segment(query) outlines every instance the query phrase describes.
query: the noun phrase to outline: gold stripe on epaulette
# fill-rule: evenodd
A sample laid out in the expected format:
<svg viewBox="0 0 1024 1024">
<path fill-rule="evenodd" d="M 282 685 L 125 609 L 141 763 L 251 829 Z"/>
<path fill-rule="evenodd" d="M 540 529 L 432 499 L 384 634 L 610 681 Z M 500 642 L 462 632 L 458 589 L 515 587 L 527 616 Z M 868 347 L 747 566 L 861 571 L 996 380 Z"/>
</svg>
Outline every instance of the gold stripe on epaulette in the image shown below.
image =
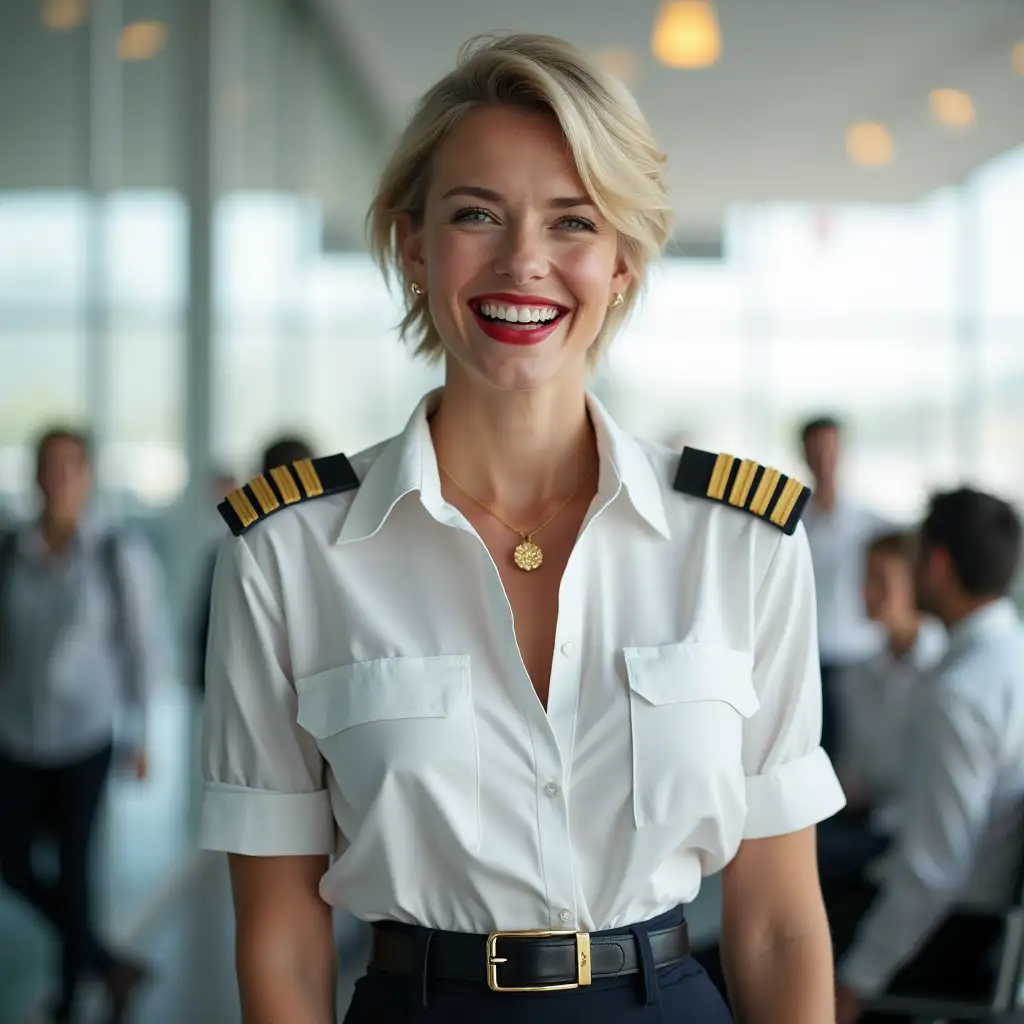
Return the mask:
<svg viewBox="0 0 1024 1024">
<path fill-rule="evenodd" d="M 744 459 L 741 463 L 728 499 L 731 505 L 742 508 L 746 504 L 752 484 L 759 466 L 756 461 Z"/>
<path fill-rule="evenodd" d="M 278 466 L 270 470 L 271 475 L 286 505 L 301 501 L 301 495 L 290 470 L 287 466 Z"/>
<path fill-rule="evenodd" d="M 323 494 L 323 486 L 315 467 L 310 459 L 304 459 L 295 462 L 293 465 L 308 498 L 316 497 Z"/>
<path fill-rule="evenodd" d="M 228 493 L 227 500 L 238 517 L 244 529 L 258 521 L 259 516 L 248 497 L 242 489 L 237 489 Z"/>
<path fill-rule="evenodd" d="M 732 455 L 721 453 L 717 457 L 707 490 L 707 496 L 717 500 L 724 498 L 727 483 L 735 459 Z"/>
<path fill-rule="evenodd" d="M 770 503 L 781 477 L 780 471 L 772 468 L 766 468 L 749 507 L 751 512 L 762 517 Z"/>
<path fill-rule="evenodd" d="M 249 485 L 261 507 L 263 514 L 268 514 L 279 508 L 280 504 L 269 483 L 262 474 L 250 481 Z"/>
<path fill-rule="evenodd" d="M 803 490 L 803 485 L 800 481 L 793 478 L 789 478 L 781 493 L 770 518 L 771 522 L 784 528 L 787 524 L 798 499 Z"/>
</svg>

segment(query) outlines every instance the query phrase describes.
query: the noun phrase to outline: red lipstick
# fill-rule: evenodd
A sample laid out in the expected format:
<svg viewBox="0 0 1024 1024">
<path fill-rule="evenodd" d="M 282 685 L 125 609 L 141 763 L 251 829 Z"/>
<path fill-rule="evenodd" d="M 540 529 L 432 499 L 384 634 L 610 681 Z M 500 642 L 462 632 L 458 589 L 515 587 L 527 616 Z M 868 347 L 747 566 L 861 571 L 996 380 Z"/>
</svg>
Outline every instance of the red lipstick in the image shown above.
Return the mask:
<svg viewBox="0 0 1024 1024">
<path fill-rule="evenodd" d="M 568 309 L 560 304 L 539 296 L 515 295 L 507 293 L 494 293 L 470 299 L 469 307 L 482 331 L 495 341 L 505 344 L 523 346 L 536 345 L 546 339 L 568 313 Z M 551 321 L 527 323 L 521 325 L 489 318 L 483 314 L 481 307 L 486 304 L 507 305 L 553 308 L 559 312 Z"/>
</svg>

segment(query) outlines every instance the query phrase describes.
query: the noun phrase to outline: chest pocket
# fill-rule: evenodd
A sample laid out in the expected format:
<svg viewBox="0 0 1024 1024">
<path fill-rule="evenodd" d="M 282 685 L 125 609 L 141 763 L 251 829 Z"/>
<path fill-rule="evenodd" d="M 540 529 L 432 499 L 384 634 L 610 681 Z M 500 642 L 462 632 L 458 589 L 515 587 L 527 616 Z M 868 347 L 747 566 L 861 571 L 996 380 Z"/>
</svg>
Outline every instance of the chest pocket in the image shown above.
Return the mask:
<svg viewBox="0 0 1024 1024">
<path fill-rule="evenodd" d="M 339 666 L 297 681 L 299 725 L 315 737 L 342 794 L 361 821 L 379 805 L 381 814 L 408 815 L 413 807 L 454 831 L 467 846 L 474 847 L 479 843 L 479 765 L 475 719 L 472 706 L 469 656 L 382 659 Z"/>
<path fill-rule="evenodd" d="M 624 649 L 629 686 L 633 757 L 633 798 L 636 827 L 669 823 L 680 816 L 716 819 L 734 809 L 742 817 L 745 786 L 742 759 L 743 722 L 760 707 L 752 681 L 752 655 L 712 644 L 689 642 L 659 647 Z"/>
</svg>

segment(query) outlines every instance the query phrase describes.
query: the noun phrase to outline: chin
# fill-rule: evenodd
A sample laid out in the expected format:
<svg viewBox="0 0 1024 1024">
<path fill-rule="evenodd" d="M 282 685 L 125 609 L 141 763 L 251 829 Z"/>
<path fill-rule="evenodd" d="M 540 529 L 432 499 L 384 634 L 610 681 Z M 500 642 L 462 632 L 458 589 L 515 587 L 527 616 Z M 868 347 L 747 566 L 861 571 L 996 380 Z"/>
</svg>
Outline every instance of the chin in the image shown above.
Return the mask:
<svg viewBox="0 0 1024 1024">
<path fill-rule="evenodd" d="M 573 358 L 563 350 L 553 350 L 538 345 L 537 350 L 522 350 L 496 351 L 492 342 L 485 348 L 478 348 L 468 361 L 459 360 L 470 369 L 472 375 L 497 390 L 505 392 L 533 392 L 555 384 L 563 385 L 571 379 L 585 380 L 585 357 Z"/>
</svg>

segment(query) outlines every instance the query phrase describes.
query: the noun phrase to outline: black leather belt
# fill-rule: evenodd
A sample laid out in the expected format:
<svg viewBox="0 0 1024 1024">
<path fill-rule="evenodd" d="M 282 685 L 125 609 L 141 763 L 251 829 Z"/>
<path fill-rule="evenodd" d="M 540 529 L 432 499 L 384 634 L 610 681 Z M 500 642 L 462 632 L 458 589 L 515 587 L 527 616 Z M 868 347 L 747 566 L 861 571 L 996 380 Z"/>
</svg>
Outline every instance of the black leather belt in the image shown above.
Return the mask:
<svg viewBox="0 0 1024 1024">
<path fill-rule="evenodd" d="M 406 975 L 423 975 L 426 954 L 426 974 L 429 978 L 487 983 L 494 991 L 529 992 L 575 989 L 589 984 L 594 980 L 638 973 L 642 962 L 636 939 L 631 932 L 584 933 L 555 931 L 529 932 L 495 932 L 489 936 L 451 932 L 432 932 L 427 946 L 423 930 L 390 922 L 374 925 L 369 966 L 378 970 Z M 688 957 L 690 949 L 686 922 L 647 932 L 656 969 L 670 966 Z"/>
</svg>

